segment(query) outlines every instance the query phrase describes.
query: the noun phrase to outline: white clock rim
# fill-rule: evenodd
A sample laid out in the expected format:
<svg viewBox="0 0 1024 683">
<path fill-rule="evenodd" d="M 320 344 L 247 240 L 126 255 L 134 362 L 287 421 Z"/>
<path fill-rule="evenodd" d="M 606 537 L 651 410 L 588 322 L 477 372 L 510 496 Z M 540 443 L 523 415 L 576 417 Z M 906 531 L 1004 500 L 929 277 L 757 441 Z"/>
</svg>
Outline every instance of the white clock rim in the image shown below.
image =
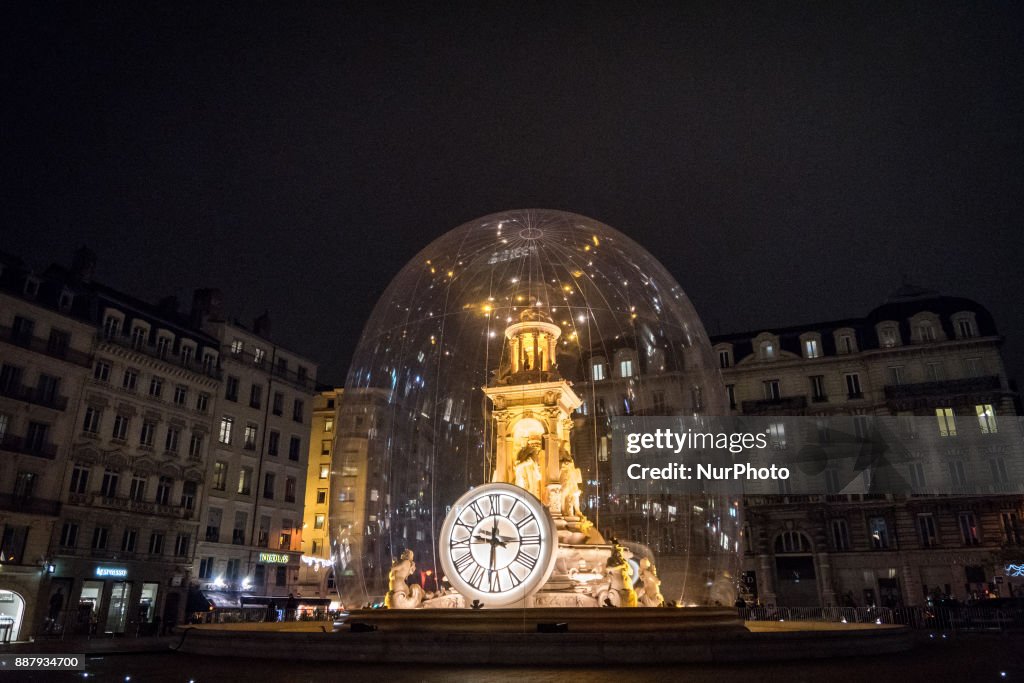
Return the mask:
<svg viewBox="0 0 1024 683">
<path fill-rule="evenodd" d="M 466 492 L 455 501 L 441 528 L 438 552 L 444 574 L 452 586 L 468 601 L 475 599 L 483 603 L 485 608 L 498 608 L 516 606 L 520 603 L 525 607 L 526 600 L 546 584 L 554 570 L 557 560 L 557 532 L 554 520 L 548 508 L 530 492 L 512 484 L 496 482 L 480 485 Z M 501 593 L 493 593 L 481 591 L 470 585 L 456 572 L 452 563 L 448 541 L 459 511 L 467 506 L 471 500 L 495 492 L 502 492 L 517 496 L 527 503 L 536 516 L 541 530 L 541 547 L 539 558 L 547 554 L 546 565 L 537 564 L 542 569 L 536 570 L 520 587 Z"/>
</svg>

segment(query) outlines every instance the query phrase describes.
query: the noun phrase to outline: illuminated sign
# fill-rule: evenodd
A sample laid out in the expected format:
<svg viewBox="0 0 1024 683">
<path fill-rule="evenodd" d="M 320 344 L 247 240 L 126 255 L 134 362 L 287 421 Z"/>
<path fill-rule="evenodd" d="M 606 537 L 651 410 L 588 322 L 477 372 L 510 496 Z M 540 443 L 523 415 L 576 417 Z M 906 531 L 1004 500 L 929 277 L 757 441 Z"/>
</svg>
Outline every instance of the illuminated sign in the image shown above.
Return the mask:
<svg viewBox="0 0 1024 683">
<path fill-rule="evenodd" d="M 1013 577 L 1020 577 L 1024 576 L 1024 564 L 1008 564 L 1005 569 L 1008 576 Z"/>
<path fill-rule="evenodd" d="M 258 562 L 266 564 L 288 564 L 290 559 L 289 555 L 282 553 L 260 552 L 258 558 Z"/>
<path fill-rule="evenodd" d="M 120 578 L 127 577 L 128 572 L 127 568 L 119 567 L 112 567 L 98 566 L 95 571 L 95 575 L 98 577 L 116 577 Z"/>
</svg>

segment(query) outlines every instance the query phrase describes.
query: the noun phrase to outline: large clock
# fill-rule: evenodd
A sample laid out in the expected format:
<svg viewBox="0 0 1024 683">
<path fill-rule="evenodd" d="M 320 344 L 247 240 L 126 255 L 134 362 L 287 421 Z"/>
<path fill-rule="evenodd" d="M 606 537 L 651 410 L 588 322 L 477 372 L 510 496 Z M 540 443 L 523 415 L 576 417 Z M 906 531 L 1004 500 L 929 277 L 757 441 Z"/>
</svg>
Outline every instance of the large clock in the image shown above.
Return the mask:
<svg viewBox="0 0 1024 683">
<path fill-rule="evenodd" d="M 504 483 L 491 483 L 472 489 L 456 501 L 442 525 L 439 552 L 442 567 L 451 585 L 466 598 L 467 606 L 475 600 L 487 607 L 503 607 L 521 604 L 547 581 L 553 570 L 556 558 L 557 537 L 554 522 L 548 510 L 536 497 L 520 487 Z"/>
</svg>

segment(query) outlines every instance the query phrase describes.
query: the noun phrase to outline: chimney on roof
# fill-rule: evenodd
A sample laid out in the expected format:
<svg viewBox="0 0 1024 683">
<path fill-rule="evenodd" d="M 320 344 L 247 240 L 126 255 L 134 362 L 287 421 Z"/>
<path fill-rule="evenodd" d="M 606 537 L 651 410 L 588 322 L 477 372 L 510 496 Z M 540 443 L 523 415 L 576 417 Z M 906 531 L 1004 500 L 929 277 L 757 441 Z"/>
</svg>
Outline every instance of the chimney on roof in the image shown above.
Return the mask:
<svg viewBox="0 0 1024 683">
<path fill-rule="evenodd" d="M 200 327 L 205 322 L 210 320 L 219 321 L 223 320 L 223 298 L 220 289 L 206 288 L 204 289 L 198 289 L 194 291 L 191 313 L 192 323 Z"/>
<path fill-rule="evenodd" d="M 97 259 L 95 252 L 85 246 L 80 246 L 74 253 L 72 261 L 72 275 L 76 281 L 83 283 L 88 283 L 92 280 L 95 270 Z"/>
<path fill-rule="evenodd" d="M 268 311 L 265 310 L 261 315 L 254 319 L 253 324 L 253 329 L 254 333 L 266 339 L 269 339 L 271 334 L 271 325 Z"/>
</svg>

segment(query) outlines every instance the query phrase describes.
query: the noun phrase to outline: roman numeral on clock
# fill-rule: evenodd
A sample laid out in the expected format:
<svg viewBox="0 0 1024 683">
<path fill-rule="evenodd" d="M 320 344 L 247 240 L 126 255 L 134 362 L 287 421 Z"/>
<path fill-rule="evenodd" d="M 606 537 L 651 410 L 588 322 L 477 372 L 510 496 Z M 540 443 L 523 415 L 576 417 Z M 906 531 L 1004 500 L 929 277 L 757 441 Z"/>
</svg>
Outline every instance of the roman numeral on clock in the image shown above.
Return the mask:
<svg viewBox="0 0 1024 683">
<path fill-rule="evenodd" d="M 521 551 L 516 556 L 513 561 L 525 567 L 529 571 L 533 570 L 537 563 L 537 558 Z"/>
<path fill-rule="evenodd" d="M 500 514 L 500 494 L 489 494 L 488 499 L 492 515 L 496 515 Z"/>
<path fill-rule="evenodd" d="M 467 552 L 454 560 L 454 564 L 456 571 L 460 574 L 474 562 L 471 552 Z"/>
<path fill-rule="evenodd" d="M 485 577 L 487 573 L 483 567 L 476 565 L 468 581 L 472 585 L 477 589 L 481 588 Z"/>
<path fill-rule="evenodd" d="M 519 542 L 523 545 L 539 545 L 541 542 L 541 536 L 538 534 L 528 534 L 520 537 Z"/>
<path fill-rule="evenodd" d="M 507 568 L 504 570 L 507 574 L 508 578 L 511 588 L 515 588 L 522 584 L 522 580 L 510 569 L 512 568 Z"/>
<path fill-rule="evenodd" d="M 470 538 L 469 537 L 459 540 L 452 539 L 449 546 L 453 549 L 464 548 L 468 549 L 470 542 Z"/>
<path fill-rule="evenodd" d="M 531 522 L 535 521 L 535 517 L 531 515 L 527 515 L 527 516 L 517 522 L 514 523 L 517 529 L 521 529 L 525 526 Z"/>
</svg>

